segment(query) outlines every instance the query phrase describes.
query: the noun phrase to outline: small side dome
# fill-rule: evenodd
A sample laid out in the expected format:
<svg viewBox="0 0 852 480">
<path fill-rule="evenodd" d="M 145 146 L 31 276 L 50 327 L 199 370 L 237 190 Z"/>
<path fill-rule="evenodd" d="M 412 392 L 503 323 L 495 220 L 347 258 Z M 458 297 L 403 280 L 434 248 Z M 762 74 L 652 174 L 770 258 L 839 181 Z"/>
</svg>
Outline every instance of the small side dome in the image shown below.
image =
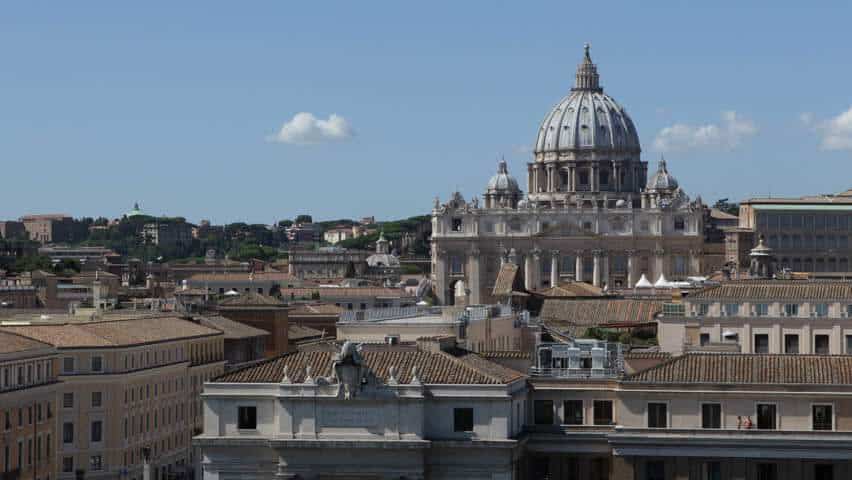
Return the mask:
<svg viewBox="0 0 852 480">
<path fill-rule="evenodd" d="M 678 188 L 678 181 L 668 172 L 665 159 L 661 158 L 656 172 L 649 180 L 647 184 L 647 190 L 658 191 L 672 191 Z"/>
<path fill-rule="evenodd" d="M 518 183 L 515 178 L 508 173 L 507 163 L 503 160 L 501 160 L 498 165 L 498 172 L 489 180 L 486 192 L 494 194 L 499 193 L 510 193 L 519 192 L 520 190 Z"/>
</svg>

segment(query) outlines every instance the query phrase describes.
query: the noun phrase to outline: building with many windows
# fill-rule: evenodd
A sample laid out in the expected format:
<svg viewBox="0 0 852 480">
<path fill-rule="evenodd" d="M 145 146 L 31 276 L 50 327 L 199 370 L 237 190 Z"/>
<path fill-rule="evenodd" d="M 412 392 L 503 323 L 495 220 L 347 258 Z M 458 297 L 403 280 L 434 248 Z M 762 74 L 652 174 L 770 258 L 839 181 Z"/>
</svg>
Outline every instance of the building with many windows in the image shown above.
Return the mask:
<svg viewBox="0 0 852 480">
<path fill-rule="evenodd" d="M 526 383 L 524 375 L 488 361 L 479 356 L 456 347 L 453 338 L 420 340 L 416 344 L 356 346 L 348 341 L 338 348 L 328 344 L 309 350 L 287 354 L 247 368 L 227 373 L 204 386 L 205 422 L 204 434 L 194 439 L 201 450 L 204 479 L 270 478 L 315 480 L 320 478 L 429 479 L 485 478 L 498 480 L 519 478 L 522 428 L 521 416 L 526 408 Z"/>
<path fill-rule="evenodd" d="M 767 245 L 774 250 L 779 267 L 799 272 L 808 272 L 817 277 L 846 277 L 851 274 L 852 244 L 848 241 L 852 231 L 852 189 L 835 195 L 808 196 L 799 198 L 751 198 L 740 203 L 739 225 L 726 230 L 726 258 L 729 263 L 742 268 L 748 266 L 748 255 L 761 236 L 765 237 Z"/>
<path fill-rule="evenodd" d="M 51 371 L 60 382 L 53 393 L 57 403 L 54 410 L 56 434 L 51 448 L 56 460 L 56 478 L 72 479 L 80 471 L 88 478 L 124 478 L 140 480 L 142 476 L 142 450 L 151 449 L 154 479 L 165 479 L 169 473 L 188 473 L 193 461 L 190 439 L 202 429 L 200 394 L 204 382 L 224 372 L 223 332 L 178 318 L 162 316 L 99 320 L 82 323 L 17 323 L 0 325 L 0 334 L 24 337 L 55 347 L 54 355 L 59 366 Z"/>
<path fill-rule="evenodd" d="M 56 479 L 55 445 L 56 437 L 55 421 L 57 388 L 57 350 L 51 345 L 8 332 L 0 331 L 0 476 L 5 479 L 36 480 Z"/>
<path fill-rule="evenodd" d="M 698 350 L 719 350 L 749 353 L 790 354 L 852 354 L 852 283 L 833 281 L 746 280 L 727 282 L 692 293 L 677 303 L 666 304 L 657 320 L 658 325 L 657 336 L 662 350 L 673 353 Z"/>
<path fill-rule="evenodd" d="M 500 162 L 496 173 L 487 184 L 482 201 L 475 197 L 467 202 L 458 191 L 444 204 L 437 197 L 432 212 L 432 270 L 435 293 L 442 304 L 453 303 L 456 291 L 470 290 L 470 303 L 492 303 L 491 293 L 500 265 L 510 262 L 522 267 L 526 291 L 538 290 L 566 280 L 585 281 L 600 287 L 633 287 L 643 273 L 654 281 L 662 275 L 669 279 L 680 279 L 703 272 L 704 206 L 700 199 L 691 200 L 661 158 L 655 172 L 648 176 L 648 163 L 642 160 L 638 132 L 626 111 L 599 85 L 599 76 L 587 50 L 576 72 L 575 86 L 545 117 L 538 130 L 532 161 L 528 164 L 526 197 L 504 162 Z"/>
</svg>

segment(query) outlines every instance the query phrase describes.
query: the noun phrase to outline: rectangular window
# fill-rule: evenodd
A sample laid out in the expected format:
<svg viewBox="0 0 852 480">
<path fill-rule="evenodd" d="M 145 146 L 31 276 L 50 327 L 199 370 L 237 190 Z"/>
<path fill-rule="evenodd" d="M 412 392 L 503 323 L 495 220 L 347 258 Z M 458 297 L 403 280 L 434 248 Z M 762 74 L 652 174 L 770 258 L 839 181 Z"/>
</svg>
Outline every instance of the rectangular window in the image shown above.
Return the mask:
<svg viewBox="0 0 852 480">
<path fill-rule="evenodd" d="M 830 350 L 829 345 L 829 335 L 822 334 L 818 334 L 814 336 L 814 354 L 828 355 Z"/>
<path fill-rule="evenodd" d="M 564 413 L 563 424 L 570 425 L 583 425 L 583 400 L 567 400 L 563 402 Z"/>
<path fill-rule="evenodd" d="M 812 424 L 813 430 L 833 430 L 833 409 L 832 405 L 812 405 Z"/>
<path fill-rule="evenodd" d="M 828 317 L 828 304 L 824 303 L 819 303 L 813 305 L 814 316 L 819 317 Z"/>
<path fill-rule="evenodd" d="M 665 403 L 652 402 L 647 404 L 648 424 L 648 428 L 667 428 L 667 404 Z"/>
<path fill-rule="evenodd" d="M 609 400 L 595 400 L 593 403 L 593 409 L 594 425 L 613 425 L 613 403 Z"/>
<path fill-rule="evenodd" d="M 65 473 L 73 473 L 74 471 L 74 464 L 73 460 L 74 460 L 72 456 L 66 456 L 62 458 L 62 472 Z"/>
<path fill-rule="evenodd" d="M 709 304 L 705 303 L 700 303 L 702 304 L 698 304 L 698 315 L 700 316 L 704 316 L 708 315 L 709 311 Z"/>
<path fill-rule="evenodd" d="M 769 334 L 754 334 L 754 352 L 760 354 L 769 354 Z"/>
<path fill-rule="evenodd" d="M 757 464 L 756 472 L 757 474 L 756 480 L 778 480 L 777 469 L 777 464 L 763 463 L 761 464 Z"/>
<path fill-rule="evenodd" d="M 710 334 L 708 333 L 701 333 L 700 336 L 700 345 L 703 346 L 708 345 L 710 342 Z"/>
<path fill-rule="evenodd" d="M 846 344 L 846 349 L 845 353 L 848 354 L 852 354 L 852 335 L 847 335 L 845 336 Z"/>
<path fill-rule="evenodd" d="M 721 404 L 717 403 L 704 403 L 702 406 L 702 428 L 707 429 L 721 429 Z"/>
<path fill-rule="evenodd" d="M 90 470 L 95 471 L 100 471 L 103 469 L 103 465 L 102 456 L 100 455 L 94 455 L 90 457 Z"/>
<path fill-rule="evenodd" d="M 739 304 L 735 303 L 729 303 L 724 305 L 724 312 L 726 316 L 734 316 L 738 315 L 739 311 Z"/>
<path fill-rule="evenodd" d="M 831 464 L 814 464 L 814 473 L 813 480 L 834 480 L 834 466 Z"/>
<path fill-rule="evenodd" d="M 65 422 L 63 425 L 63 443 L 68 444 L 73 443 L 74 439 L 74 427 L 73 423 L 69 422 Z"/>
<path fill-rule="evenodd" d="M 774 430 L 778 427 L 776 421 L 777 407 L 775 404 L 757 404 L 757 428 L 764 430 Z"/>
<path fill-rule="evenodd" d="M 554 423 L 553 402 L 552 400 L 536 400 L 534 403 L 534 423 L 537 425 L 551 425 Z"/>
<path fill-rule="evenodd" d="M 799 354 L 799 334 L 785 334 L 784 337 L 785 350 L 784 353 L 789 354 Z"/>
<path fill-rule="evenodd" d="M 102 372 L 103 370 L 103 358 L 100 356 L 95 356 L 91 357 L 91 371 L 94 372 Z"/>
<path fill-rule="evenodd" d="M 665 473 L 665 462 L 662 460 L 647 460 L 645 466 L 645 476 L 646 480 L 666 480 Z"/>
<path fill-rule="evenodd" d="M 91 433 L 90 442 L 96 443 L 102 441 L 102 421 L 93 421 L 91 424 Z"/>
<path fill-rule="evenodd" d="M 799 312 L 799 304 L 785 304 L 784 307 L 784 315 L 790 317 L 794 317 L 798 316 Z"/>
<path fill-rule="evenodd" d="M 63 373 L 73 373 L 74 371 L 74 358 L 72 357 L 64 357 L 63 360 Z"/>
<path fill-rule="evenodd" d="M 754 315 L 759 317 L 766 316 L 768 315 L 769 305 L 764 303 L 759 303 L 761 304 L 755 304 L 754 307 Z"/>
<path fill-rule="evenodd" d="M 72 393 L 64 393 L 63 396 L 63 408 L 73 408 L 74 404 L 74 394 Z"/>
<path fill-rule="evenodd" d="M 473 408 L 453 408 L 454 432 L 473 432 L 474 428 Z"/>
<path fill-rule="evenodd" d="M 257 428 L 256 407 L 250 406 L 238 406 L 238 429 L 250 429 L 252 430 Z"/>
<path fill-rule="evenodd" d="M 91 404 L 93 408 L 101 407 L 102 405 L 102 392 L 92 392 L 92 395 Z"/>
</svg>

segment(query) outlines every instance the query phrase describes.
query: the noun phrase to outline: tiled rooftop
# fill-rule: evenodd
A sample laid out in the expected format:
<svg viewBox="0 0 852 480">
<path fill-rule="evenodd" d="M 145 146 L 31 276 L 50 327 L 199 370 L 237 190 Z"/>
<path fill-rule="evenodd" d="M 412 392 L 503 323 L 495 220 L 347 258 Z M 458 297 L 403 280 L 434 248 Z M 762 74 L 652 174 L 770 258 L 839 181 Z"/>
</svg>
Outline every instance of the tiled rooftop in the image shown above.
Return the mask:
<svg viewBox="0 0 852 480">
<path fill-rule="evenodd" d="M 517 265 L 511 263 L 507 263 L 502 265 L 497 277 L 493 291 L 493 296 L 507 296 L 511 294 L 514 288 L 519 269 Z"/>
<path fill-rule="evenodd" d="M 620 299 L 570 299 L 546 298 L 539 317 L 549 326 L 558 328 L 572 326 L 593 326 L 611 323 L 647 323 L 654 322 L 656 314 L 662 310 L 662 302 L 650 300 Z"/>
<path fill-rule="evenodd" d="M 757 384 L 772 385 L 852 385 L 852 356 L 842 355 L 792 355 L 770 354 L 687 353 L 673 358 L 649 369 L 637 373 L 625 379 L 626 383 L 720 384 L 753 385 Z"/>
<path fill-rule="evenodd" d="M 10 332 L 0 331 L 0 354 L 6 354 L 51 348 L 51 345 Z"/>
<path fill-rule="evenodd" d="M 222 335 L 219 331 L 176 317 L 158 316 L 154 317 L 99 321 L 84 323 L 72 323 L 33 325 L 8 325 L 0 327 L 0 331 L 4 331 L 21 335 L 62 348 L 110 347 L 135 345 L 206 336 Z"/>
<path fill-rule="evenodd" d="M 280 290 L 282 299 L 292 299 L 311 298 L 316 293 L 321 298 L 325 296 L 335 298 L 356 298 L 389 297 L 393 298 L 414 296 L 401 289 L 396 288 L 374 287 L 313 287 L 311 288 L 283 288 Z"/>
<path fill-rule="evenodd" d="M 223 332 L 225 340 L 232 340 L 252 338 L 268 336 L 269 332 L 240 322 L 229 319 L 220 315 L 206 315 L 202 317 L 198 317 L 198 320 L 201 325 L 215 329 Z"/>
<path fill-rule="evenodd" d="M 391 367 L 397 367 L 397 380 L 401 383 L 410 383 L 412 367 L 417 366 L 419 380 L 425 384 L 505 384 L 524 378 L 523 374 L 489 361 L 476 354 L 461 349 L 453 348 L 446 352 L 421 349 L 414 345 L 380 345 L 364 344 L 362 354 L 365 365 L 371 369 L 381 381 L 386 381 Z M 282 379 L 286 365 L 291 382 L 302 383 L 305 377 L 305 368 L 310 365 L 314 376 L 331 376 L 333 360 L 336 350 L 329 349 L 322 350 L 300 351 L 283 355 L 249 367 L 224 374 L 212 381 L 223 383 L 279 383 Z"/>
<path fill-rule="evenodd" d="M 219 307 L 258 307 L 256 306 L 271 307 L 284 306 L 284 303 L 274 297 L 253 292 L 242 292 L 237 295 L 227 297 L 219 302 Z"/>
<path fill-rule="evenodd" d="M 748 300 L 777 300 L 835 300 L 852 298 L 852 282 L 830 281 L 773 280 L 747 280 L 726 282 L 716 286 L 712 286 L 691 294 L 686 298 L 690 300 L 694 299 L 713 300 L 735 299 L 739 301 Z"/>
</svg>

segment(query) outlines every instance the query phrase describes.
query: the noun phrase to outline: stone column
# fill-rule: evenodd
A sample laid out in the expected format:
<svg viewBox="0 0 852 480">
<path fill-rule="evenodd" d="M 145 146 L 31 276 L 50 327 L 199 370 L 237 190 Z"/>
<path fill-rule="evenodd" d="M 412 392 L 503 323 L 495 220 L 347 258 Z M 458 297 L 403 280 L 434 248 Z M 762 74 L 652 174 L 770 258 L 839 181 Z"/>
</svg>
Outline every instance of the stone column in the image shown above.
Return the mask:
<svg viewBox="0 0 852 480">
<path fill-rule="evenodd" d="M 572 193 L 576 191 L 576 167 L 577 166 L 573 165 L 569 167 L 569 189 Z"/>
<path fill-rule="evenodd" d="M 602 269 L 601 276 L 601 287 L 605 286 L 603 285 L 609 286 L 609 275 L 610 271 L 609 258 L 609 252 L 602 252 L 601 260 L 602 266 L 601 271 Z"/>
<path fill-rule="evenodd" d="M 481 304 L 481 297 L 480 258 L 480 250 L 474 246 L 470 251 L 468 257 L 468 288 L 470 289 L 469 302 L 472 304 Z"/>
<path fill-rule="evenodd" d="M 579 282 L 583 282 L 583 250 L 578 250 L 574 252 L 576 256 L 575 263 L 575 281 Z"/>
<path fill-rule="evenodd" d="M 530 291 L 534 290 L 534 285 L 533 281 L 534 269 L 532 254 L 528 253 L 524 257 L 524 283 L 526 291 Z"/>
<path fill-rule="evenodd" d="M 548 168 L 548 191 L 550 192 L 554 192 L 555 190 L 555 183 L 556 185 L 555 176 L 555 170 L 554 165 L 549 165 Z"/>
<path fill-rule="evenodd" d="M 701 262 L 702 252 L 698 250 L 692 250 L 692 248 L 689 252 L 689 275 L 701 275 Z"/>
<path fill-rule="evenodd" d="M 447 297 L 446 297 L 448 285 L 447 280 L 446 250 L 437 247 L 433 245 L 433 256 L 434 266 L 433 264 L 434 288 L 435 292 L 440 304 L 447 305 Z"/>
<path fill-rule="evenodd" d="M 541 272 L 542 268 L 541 266 L 542 252 L 539 248 L 535 247 L 530 252 L 532 256 L 533 262 L 533 271 L 532 284 L 534 290 L 539 290 L 541 287 Z"/>
<path fill-rule="evenodd" d="M 627 259 L 627 287 L 632 289 L 635 284 L 635 261 L 636 251 L 631 249 L 626 251 Z"/>
<path fill-rule="evenodd" d="M 558 286 L 559 282 L 559 266 L 560 254 L 559 250 L 552 250 L 551 253 L 551 262 L 550 279 L 550 283 L 551 287 Z"/>
<path fill-rule="evenodd" d="M 601 251 L 596 249 L 592 252 L 593 254 L 593 275 L 592 284 L 596 287 L 601 287 Z"/>
<path fill-rule="evenodd" d="M 597 165 L 593 165 L 590 170 L 590 190 L 594 192 L 598 192 L 598 169 Z"/>
</svg>

